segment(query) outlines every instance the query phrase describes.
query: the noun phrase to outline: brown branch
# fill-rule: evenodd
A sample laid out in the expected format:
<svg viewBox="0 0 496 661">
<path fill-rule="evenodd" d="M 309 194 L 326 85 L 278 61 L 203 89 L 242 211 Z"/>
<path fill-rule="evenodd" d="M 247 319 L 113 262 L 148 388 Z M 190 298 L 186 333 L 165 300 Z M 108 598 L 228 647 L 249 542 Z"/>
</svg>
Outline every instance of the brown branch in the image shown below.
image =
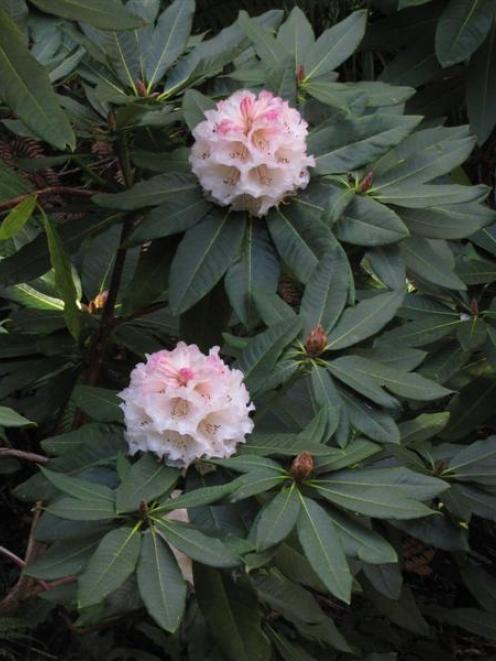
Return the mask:
<svg viewBox="0 0 496 661">
<path fill-rule="evenodd" d="M 21 568 L 24 568 L 25 564 L 25 561 L 8 549 L 0 545 L 0 553 L 10 560 L 16 565 Z"/>
<path fill-rule="evenodd" d="M 2 456 L 9 456 L 18 458 L 37 463 L 46 464 L 49 460 L 49 458 L 45 456 L 12 448 L 5 448 L 1 447 L 0 450 L 0 460 Z"/>
<path fill-rule="evenodd" d="M 98 194 L 100 191 L 93 190 L 74 187 L 60 186 L 51 186 L 13 197 L 6 201 L 0 203 L 0 211 L 14 206 L 34 195 L 38 197 L 46 195 L 78 195 L 88 197 Z"/>
<path fill-rule="evenodd" d="M 29 596 L 33 587 L 36 583 L 36 580 L 22 573 L 17 581 L 0 603 L 0 615 L 7 615 L 16 611 L 21 601 Z M 25 557 L 23 562 L 26 566 L 35 559 L 43 546 L 35 540 L 34 536 L 41 514 L 42 501 L 37 501 L 35 505 L 35 512 L 31 524 Z"/>
</svg>

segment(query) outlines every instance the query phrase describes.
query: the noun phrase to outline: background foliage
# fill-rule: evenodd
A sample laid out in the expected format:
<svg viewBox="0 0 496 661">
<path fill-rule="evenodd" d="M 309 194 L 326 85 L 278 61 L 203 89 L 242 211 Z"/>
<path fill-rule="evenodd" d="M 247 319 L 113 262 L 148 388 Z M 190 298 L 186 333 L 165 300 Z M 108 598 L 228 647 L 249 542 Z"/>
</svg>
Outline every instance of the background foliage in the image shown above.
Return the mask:
<svg viewBox="0 0 496 661">
<path fill-rule="evenodd" d="M 496 231 L 493 192 L 495 101 L 492 85 L 496 5 L 488 0 L 337 2 L 211 2 L 140 0 L 80 0 L 0 0 L 0 201 L 1 369 L 0 396 L 2 503 L 0 636 L 5 658 L 246 660 L 492 658 L 495 641 L 495 439 L 494 435 Z M 145 456 L 131 462 L 125 454 L 121 411 L 115 393 L 127 384 L 131 368 L 149 352 L 175 345 L 178 337 L 206 349 L 218 342 L 225 358 L 243 370 L 256 406 L 255 431 L 233 459 L 198 463 L 184 475 Z M 261 221 L 207 202 L 187 162 L 191 130 L 214 101 L 241 87 L 272 89 L 298 107 L 310 125 L 309 150 L 318 159 L 309 188 Z M 194 559 L 194 589 L 182 579 L 169 544 Z M 167 520 L 168 511 L 187 506 L 190 525 Z M 174 487 L 184 491 L 180 501 L 170 498 Z"/>
</svg>

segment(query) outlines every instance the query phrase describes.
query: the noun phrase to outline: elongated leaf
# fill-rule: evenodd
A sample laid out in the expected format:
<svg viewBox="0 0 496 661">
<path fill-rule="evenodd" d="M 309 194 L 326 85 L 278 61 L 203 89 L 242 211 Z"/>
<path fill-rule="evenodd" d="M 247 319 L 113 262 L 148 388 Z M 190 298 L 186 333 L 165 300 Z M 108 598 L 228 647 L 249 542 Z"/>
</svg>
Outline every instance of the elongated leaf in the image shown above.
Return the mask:
<svg viewBox="0 0 496 661">
<path fill-rule="evenodd" d="M 321 506 L 311 499 L 300 495 L 301 509 L 297 522 L 298 538 L 306 556 L 312 567 L 331 593 L 346 603 L 350 603 L 352 578 L 340 539 L 332 520 Z"/>
<path fill-rule="evenodd" d="M 288 475 L 277 470 L 265 468 L 261 468 L 244 474 L 237 479 L 235 484 L 236 488 L 230 496 L 230 502 L 237 502 L 258 494 L 263 493 L 275 488 L 282 488 L 290 479 Z"/>
<path fill-rule="evenodd" d="M 238 214 L 233 215 L 215 208 L 201 223 L 188 231 L 179 246 L 171 267 L 170 280 L 170 304 L 174 314 L 180 314 L 194 305 L 216 285 L 230 265 L 240 246 L 245 230 L 245 217 Z"/>
<path fill-rule="evenodd" d="M 437 56 L 441 64 L 445 67 L 455 64 L 464 60 L 474 53 L 481 44 L 491 27 L 491 23 L 495 13 L 494 3 L 490 0 L 450 0 L 445 10 L 440 16 L 436 31 L 435 43 Z"/>
<path fill-rule="evenodd" d="M 45 12 L 54 14 L 70 20 L 86 22 L 98 28 L 110 30 L 127 30 L 143 26 L 143 20 L 132 14 L 124 8 L 120 0 L 106 0 L 102 4 L 101 0 L 31 0 L 38 8 Z"/>
<path fill-rule="evenodd" d="M 89 558 L 96 547 L 101 537 L 100 533 L 92 535 L 59 541 L 54 544 L 38 558 L 24 569 L 25 574 L 41 579 L 50 580 L 78 574 L 84 569 Z"/>
<path fill-rule="evenodd" d="M 379 452 L 381 448 L 376 444 L 364 438 L 356 438 L 343 448 L 329 448 L 328 456 L 318 457 L 316 461 L 316 472 L 320 473 L 338 470 L 361 462 Z"/>
<path fill-rule="evenodd" d="M 472 443 L 456 454 L 451 458 L 446 471 L 454 475 L 458 480 L 472 482 L 492 486 L 496 484 L 496 436 L 491 436 L 483 440 Z"/>
<path fill-rule="evenodd" d="M 464 290 L 466 287 L 462 280 L 454 273 L 450 261 L 433 249 L 433 244 L 427 240 L 419 237 L 413 237 L 406 241 L 403 245 L 407 268 L 420 277 L 426 279 L 427 281 L 446 288 L 458 290 Z"/>
<path fill-rule="evenodd" d="M 375 199 L 385 204 L 393 204 L 401 207 L 422 209 L 435 206 L 442 206 L 452 204 L 462 204 L 474 202 L 482 202 L 487 195 L 487 188 L 483 186 L 447 185 L 411 185 L 409 181 L 408 184 L 403 186 L 392 186 L 373 193 Z"/>
<path fill-rule="evenodd" d="M 55 274 L 55 281 L 58 293 L 64 302 L 64 315 L 68 329 L 75 340 L 78 341 L 81 328 L 80 313 L 78 302 L 78 293 L 74 281 L 71 267 L 71 263 L 58 233 L 51 220 L 44 214 L 42 215 L 44 227 L 47 237 L 51 263 Z"/>
<path fill-rule="evenodd" d="M 400 305 L 404 296 L 403 292 L 392 292 L 378 295 L 360 302 L 355 307 L 346 309 L 340 320 L 335 327 L 329 337 L 329 348 L 336 350 L 351 346 L 374 334 L 392 319 Z"/>
<path fill-rule="evenodd" d="M 348 416 L 350 424 L 364 435 L 373 440 L 383 443 L 391 443 L 398 444 L 400 441 L 400 435 L 399 430 L 392 416 L 385 412 L 354 397 L 350 392 L 340 388 L 339 395 L 344 404 L 344 413 Z"/>
<path fill-rule="evenodd" d="M 254 535 L 257 548 L 261 550 L 271 547 L 285 539 L 289 534 L 295 525 L 300 511 L 300 501 L 297 489 L 294 484 L 291 487 L 282 489 L 272 500 L 263 507 L 256 521 Z"/>
<path fill-rule="evenodd" d="M 492 83 L 496 75 L 496 24 L 494 20 L 491 30 L 483 45 L 471 59 L 467 81 L 467 90 L 466 95 L 467 111 L 471 126 L 477 136 L 478 142 L 481 146 L 491 134 L 496 122 L 496 91 Z"/>
<path fill-rule="evenodd" d="M 349 268 L 346 258 L 346 254 L 337 246 L 325 254 L 319 262 L 305 288 L 300 307 L 300 313 L 304 320 L 304 328 L 305 338 L 319 323 L 328 332 L 332 329 L 343 310 L 347 301 L 350 286 L 349 279 Z"/>
<path fill-rule="evenodd" d="M 198 123 L 205 119 L 205 111 L 209 110 L 215 107 L 214 101 L 207 96 L 193 89 L 188 89 L 183 96 L 182 110 L 184 118 L 190 130 L 193 130 Z"/>
<path fill-rule="evenodd" d="M 390 148 L 395 146 L 411 132 L 420 121 L 420 117 L 412 116 L 383 115 L 379 113 L 351 119 L 330 120 L 317 127 L 308 135 L 308 151 L 316 155 L 316 169 L 318 173 L 325 174 L 346 172 L 373 162 Z"/>
<path fill-rule="evenodd" d="M 130 512 L 138 509 L 142 501 L 148 503 L 172 488 L 179 476 L 178 472 L 159 461 L 151 454 L 145 454 L 132 465 L 116 492 L 116 508 L 118 512 Z"/>
<path fill-rule="evenodd" d="M 36 196 L 31 196 L 22 201 L 15 206 L 2 221 L 0 228 L 0 240 L 5 240 L 10 238 L 20 231 L 32 214 L 36 204 Z"/>
<path fill-rule="evenodd" d="M 422 414 L 415 418 L 406 422 L 400 423 L 401 440 L 403 445 L 413 444 L 427 440 L 436 436 L 447 424 L 449 416 L 449 412 L 431 413 Z"/>
<path fill-rule="evenodd" d="M 495 213 L 488 207 L 475 203 L 438 206 L 422 209 L 402 209 L 400 215 L 412 234 L 435 239 L 455 239 L 464 238 L 469 236 L 483 227 L 495 221 Z"/>
<path fill-rule="evenodd" d="M 84 572 L 79 578 L 78 603 L 81 608 L 100 603 L 105 597 L 122 585 L 134 570 L 139 557 L 141 541 L 138 528 L 122 527 L 108 533 L 104 536 L 90 560 Z"/>
<path fill-rule="evenodd" d="M 492 414 L 490 403 L 494 397 L 496 389 L 496 381 L 490 378 L 482 377 L 478 377 L 463 387 L 451 401 L 448 409 L 450 413 L 450 417 L 447 425 L 441 433 L 441 437 L 451 440 L 463 439 L 467 434 L 484 423 Z"/>
<path fill-rule="evenodd" d="M 277 38 L 284 46 L 287 51 L 293 55 L 294 59 L 295 68 L 302 63 L 306 54 L 314 42 L 314 36 L 311 24 L 306 17 L 304 13 L 299 7 L 295 6 L 291 11 L 288 18 L 280 27 L 278 31 Z"/>
<path fill-rule="evenodd" d="M 268 216 L 267 225 L 272 238 L 280 255 L 302 283 L 306 283 L 317 265 L 319 259 L 333 244 L 328 228 L 315 217 L 315 209 L 311 214 L 305 206 L 295 204 L 287 207 L 280 207 Z"/>
<path fill-rule="evenodd" d="M 180 623 L 184 611 L 186 599 L 186 584 L 174 556 L 167 545 L 153 527 L 143 536 L 137 570 L 137 576 L 139 592 L 149 614 L 161 628 L 172 633 L 176 631 Z"/>
<path fill-rule="evenodd" d="M 246 11 L 241 11 L 239 15 L 238 22 L 240 26 L 252 42 L 257 55 L 261 58 L 262 62 L 269 67 L 275 67 L 283 60 L 286 54 L 286 50 L 281 42 L 277 41 L 271 34 L 267 28 L 256 24 L 254 20 L 250 18 Z"/>
<path fill-rule="evenodd" d="M 363 196 L 355 196 L 344 212 L 342 219 L 335 224 L 335 234 L 341 241 L 364 246 L 380 246 L 395 243 L 409 236 L 409 232 L 402 220 L 393 210 L 369 197 Z"/>
<path fill-rule="evenodd" d="M 24 38 L 16 25 L 4 11 L 0 8 L 0 96 L 11 109 L 35 133 L 58 149 L 75 148 L 76 138 L 65 113 L 61 109 L 45 68 L 37 62 L 24 45 Z"/>
<path fill-rule="evenodd" d="M 453 392 L 446 388 L 417 374 L 408 373 L 385 365 L 379 362 L 356 356 L 345 356 L 333 361 L 329 366 L 330 372 L 336 373 L 337 379 L 341 373 L 341 380 L 345 380 L 344 374 L 353 375 L 356 380 L 363 379 L 364 384 L 372 379 L 395 394 L 414 400 L 427 401 L 448 396 Z"/>
<path fill-rule="evenodd" d="M 255 594 L 241 581 L 234 582 L 229 575 L 211 568 L 195 564 L 194 571 L 194 583 L 200 608 L 213 638 L 227 661 L 269 661 L 271 653 L 271 647 L 262 627 L 262 613 Z"/>
<path fill-rule="evenodd" d="M 74 403 L 92 418 L 95 420 L 103 422 L 121 422 L 123 418 L 123 414 L 120 405 L 120 401 L 117 397 L 115 391 L 103 388 L 78 384 L 74 390 L 72 396 Z"/>
<path fill-rule="evenodd" d="M 265 227 L 255 220 L 248 219 L 240 256 L 229 268 L 226 275 L 225 286 L 231 305 L 243 323 L 250 329 L 258 319 L 255 308 L 254 291 L 275 294 L 278 282 L 280 266 L 272 243 Z"/>
<path fill-rule="evenodd" d="M 238 565 L 239 561 L 238 557 L 225 546 L 223 542 L 216 538 L 206 535 L 188 524 L 175 521 L 170 521 L 166 519 L 158 519 L 154 518 L 153 520 L 157 530 L 167 542 L 184 553 L 189 557 L 203 564 L 215 567 L 232 567 Z"/>
<path fill-rule="evenodd" d="M 158 511 L 172 511 L 181 508 L 193 508 L 212 504 L 225 498 L 237 487 L 234 480 L 225 484 L 212 486 L 201 487 L 182 494 L 175 498 L 170 498 L 162 502 Z"/>
<path fill-rule="evenodd" d="M 356 369 L 356 362 L 360 365 L 360 358 L 351 356 L 344 356 L 328 363 L 328 369 L 335 378 L 345 384 L 352 389 L 379 405 L 387 407 L 394 407 L 398 401 L 386 393 L 371 375 L 367 374 L 365 370 Z"/>
<path fill-rule="evenodd" d="M 156 206 L 168 201 L 170 197 L 176 195 L 194 191 L 198 186 L 196 178 L 192 174 L 178 173 L 164 173 L 138 183 L 130 189 L 120 193 L 110 194 L 104 193 L 95 195 L 92 199 L 98 206 L 120 209 L 130 210 L 143 208 L 149 206 Z"/>
<path fill-rule="evenodd" d="M 194 0 L 175 0 L 160 16 L 149 43 L 145 49 L 146 75 L 149 91 L 153 88 L 183 51 L 186 45 L 191 29 L 192 19 L 195 6 Z"/>
<path fill-rule="evenodd" d="M 393 547 L 373 529 L 363 524 L 358 517 L 340 512 L 339 510 L 332 508 L 326 510 L 339 533 L 344 550 L 347 556 L 354 557 L 365 562 L 376 564 L 391 563 L 397 561 L 397 555 Z"/>
<path fill-rule="evenodd" d="M 401 246 L 395 245 L 389 245 L 385 246 L 379 246 L 367 251 L 365 256 L 369 265 L 376 276 L 381 281 L 388 287 L 392 289 L 402 289 L 405 283 L 406 271 L 405 261 L 402 253 Z"/>
<path fill-rule="evenodd" d="M 30 425 L 34 425 L 35 423 L 29 420 L 14 410 L 8 407 L 0 406 L 0 427 L 20 427 Z"/>
<path fill-rule="evenodd" d="M 305 76 L 305 81 L 321 76 L 335 69 L 353 53 L 362 39 L 365 31 L 367 16 L 367 12 L 363 10 L 354 12 L 344 20 L 324 32 L 321 36 L 305 54 L 303 63 Z"/>
<path fill-rule="evenodd" d="M 410 322 L 383 334 L 380 339 L 381 347 L 390 342 L 399 345 L 404 345 L 410 347 L 424 346 L 450 334 L 455 332 L 457 328 L 462 322 L 457 315 L 449 316 L 445 319 L 434 315 Z"/>
<path fill-rule="evenodd" d="M 57 489 L 75 498 L 86 500 L 101 500 L 109 502 L 112 509 L 113 507 L 114 497 L 111 489 L 103 485 L 55 472 L 43 467 L 39 467 L 43 474 Z"/>
<path fill-rule="evenodd" d="M 83 500 L 82 498 L 63 497 L 53 502 L 47 507 L 47 511 L 60 518 L 75 521 L 92 521 L 109 520 L 114 519 L 116 515 L 113 501 L 97 497 L 93 498 L 89 497 Z"/>
<path fill-rule="evenodd" d="M 291 318 L 282 321 L 272 326 L 262 333 L 254 337 L 248 344 L 241 354 L 239 361 L 239 368 L 244 372 L 246 382 L 251 384 L 251 387 L 260 388 L 272 368 L 283 351 L 297 335 L 301 327 L 301 320 L 297 318 Z"/>
</svg>

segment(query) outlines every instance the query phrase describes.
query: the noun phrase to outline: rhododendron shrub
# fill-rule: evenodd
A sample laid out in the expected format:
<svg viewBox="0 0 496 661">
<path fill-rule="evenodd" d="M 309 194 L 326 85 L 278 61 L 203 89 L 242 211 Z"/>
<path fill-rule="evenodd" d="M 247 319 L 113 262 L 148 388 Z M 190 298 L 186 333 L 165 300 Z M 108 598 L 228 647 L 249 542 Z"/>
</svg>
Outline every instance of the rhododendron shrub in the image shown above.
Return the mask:
<svg viewBox="0 0 496 661">
<path fill-rule="evenodd" d="M 0 539 L 0 638 L 3 615 L 36 622 L 28 640 L 45 641 L 49 658 L 109 658 L 250 661 L 407 658 L 462 658 L 461 648 L 445 639 L 454 626 L 494 639 L 491 552 L 480 531 L 495 520 L 496 442 L 492 401 L 495 388 L 495 215 L 486 199 L 489 191 L 464 165 L 475 144 L 469 128 L 435 115 L 425 118 L 411 88 L 376 80 L 384 60 L 367 51 L 366 25 L 376 14 L 355 10 L 317 36 L 302 10 L 272 10 L 251 19 L 245 12 L 218 34 L 196 28 L 193 0 L 84 2 L 32 0 L 0 4 L 0 215 L 0 399 L 0 471 L 5 478 L 5 539 Z M 65 628 L 55 636 L 44 635 L 49 622 Z"/>
</svg>

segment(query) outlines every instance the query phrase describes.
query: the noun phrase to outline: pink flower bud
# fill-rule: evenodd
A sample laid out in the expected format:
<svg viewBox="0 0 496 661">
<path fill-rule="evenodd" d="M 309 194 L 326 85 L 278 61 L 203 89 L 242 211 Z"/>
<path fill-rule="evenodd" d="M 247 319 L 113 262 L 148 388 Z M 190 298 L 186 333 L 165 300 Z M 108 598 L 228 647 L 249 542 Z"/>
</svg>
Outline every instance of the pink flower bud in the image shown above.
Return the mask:
<svg viewBox="0 0 496 661">
<path fill-rule="evenodd" d="M 317 356 L 321 354 L 325 350 L 327 343 L 328 339 L 325 330 L 321 324 L 319 324 L 311 331 L 306 341 L 305 346 L 306 351 L 309 356 Z"/>
</svg>

